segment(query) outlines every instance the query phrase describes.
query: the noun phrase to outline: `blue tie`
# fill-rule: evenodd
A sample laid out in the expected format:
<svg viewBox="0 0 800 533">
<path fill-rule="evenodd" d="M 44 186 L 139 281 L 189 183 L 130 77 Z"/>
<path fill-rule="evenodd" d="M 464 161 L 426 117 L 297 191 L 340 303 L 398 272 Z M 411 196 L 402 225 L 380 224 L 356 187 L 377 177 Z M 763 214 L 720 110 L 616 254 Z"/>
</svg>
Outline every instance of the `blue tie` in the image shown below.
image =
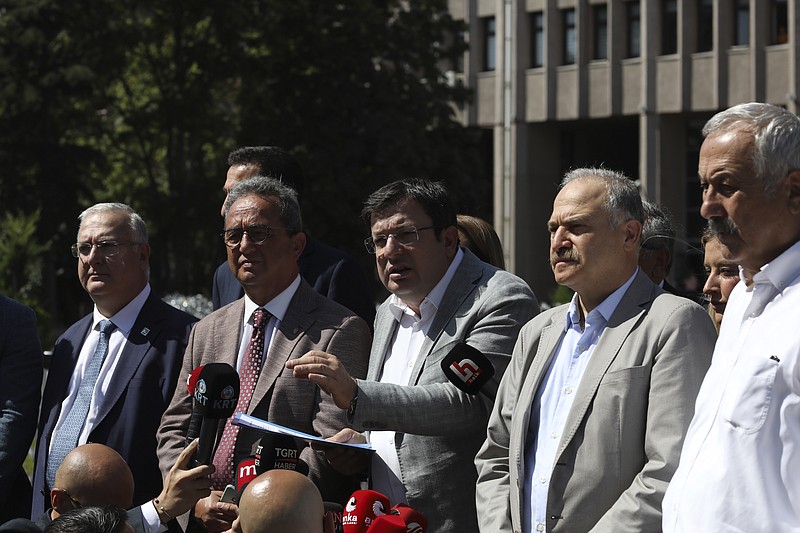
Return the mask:
<svg viewBox="0 0 800 533">
<path fill-rule="evenodd" d="M 78 440 L 87 418 L 95 386 L 104 360 L 108 353 L 110 332 L 116 327 L 110 320 L 102 320 L 99 324 L 99 340 L 95 351 L 86 369 L 71 409 L 58 432 L 54 437 L 47 463 L 47 481 L 50 489 L 54 487 L 55 473 L 66 455 L 77 446 Z"/>
</svg>

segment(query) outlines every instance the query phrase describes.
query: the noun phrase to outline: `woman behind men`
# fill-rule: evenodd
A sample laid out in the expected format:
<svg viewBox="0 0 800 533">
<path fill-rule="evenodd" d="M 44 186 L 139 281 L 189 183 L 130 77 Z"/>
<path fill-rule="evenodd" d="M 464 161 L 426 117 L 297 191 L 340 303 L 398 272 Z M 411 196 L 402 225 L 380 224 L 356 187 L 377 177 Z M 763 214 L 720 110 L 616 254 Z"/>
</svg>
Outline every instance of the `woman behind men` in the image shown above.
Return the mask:
<svg viewBox="0 0 800 533">
<path fill-rule="evenodd" d="M 504 256 L 501 243 L 497 234 L 491 225 L 483 219 L 469 215 L 457 214 L 457 226 L 460 244 L 470 250 L 480 259 L 484 262 L 505 270 Z"/>
<path fill-rule="evenodd" d="M 704 267 L 707 277 L 703 290 L 709 302 L 708 309 L 718 332 L 720 327 L 726 305 L 730 294 L 740 279 L 739 274 L 739 268 L 736 262 L 726 258 L 725 251 L 717 236 L 706 229 L 701 238 L 701 242 L 704 248 Z"/>
</svg>

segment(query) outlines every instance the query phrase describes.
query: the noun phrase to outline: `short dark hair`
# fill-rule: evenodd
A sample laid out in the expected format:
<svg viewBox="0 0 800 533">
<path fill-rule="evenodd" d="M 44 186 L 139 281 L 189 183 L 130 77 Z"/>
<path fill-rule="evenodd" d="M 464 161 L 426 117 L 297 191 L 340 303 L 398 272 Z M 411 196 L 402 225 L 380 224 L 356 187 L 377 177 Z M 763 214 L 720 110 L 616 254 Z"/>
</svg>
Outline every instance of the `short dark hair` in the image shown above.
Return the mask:
<svg viewBox="0 0 800 533">
<path fill-rule="evenodd" d="M 276 146 L 247 146 L 236 149 L 228 155 L 228 165 L 253 165 L 257 167 L 259 175 L 274 178 L 297 191 L 298 201 L 302 197 L 304 188 L 304 173 L 301 165 L 288 151 Z"/>
<path fill-rule="evenodd" d="M 280 220 L 282 225 L 289 230 L 289 234 L 293 235 L 302 231 L 302 222 L 301 213 L 295 190 L 274 177 L 256 176 L 244 180 L 238 183 L 232 188 L 224 206 L 226 219 L 231 207 L 235 201 L 245 196 L 254 195 L 266 198 L 271 197 L 277 199 L 281 208 Z"/>
<path fill-rule="evenodd" d="M 44 533 L 121 533 L 127 522 L 127 512 L 114 506 L 108 507 L 88 507 L 73 509 L 57 517 L 44 529 Z"/>
<path fill-rule="evenodd" d="M 420 203 L 427 215 L 431 217 L 437 239 L 442 229 L 457 225 L 456 212 L 445 187 L 443 183 L 414 178 L 406 180 L 397 180 L 382 187 L 370 195 L 365 202 L 361 214 L 368 227 L 371 227 L 371 220 L 372 216 L 386 211 L 407 199 L 412 199 Z"/>
</svg>

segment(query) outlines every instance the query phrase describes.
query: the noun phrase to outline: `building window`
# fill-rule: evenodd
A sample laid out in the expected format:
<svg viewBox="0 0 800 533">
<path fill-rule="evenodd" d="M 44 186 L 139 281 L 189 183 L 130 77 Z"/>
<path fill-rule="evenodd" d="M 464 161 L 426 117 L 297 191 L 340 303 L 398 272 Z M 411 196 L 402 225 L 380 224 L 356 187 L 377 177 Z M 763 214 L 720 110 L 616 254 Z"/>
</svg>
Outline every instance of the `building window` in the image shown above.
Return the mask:
<svg viewBox="0 0 800 533">
<path fill-rule="evenodd" d="M 484 43 L 484 54 L 483 71 L 492 71 L 496 69 L 496 21 L 495 17 L 487 17 L 483 19 Z"/>
<path fill-rule="evenodd" d="M 542 12 L 536 12 L 531 14 L 530 18 L 531 22 L 531 61 L 530 66 L 533 68 L 538 68 L 544 66 L 544 16 Z"/>
<path fill-rule="evenodd" d="M 639 0 L 632 0 L 626 3 L 627 48 L 626 53 L 626 57 L 631 58 L 641 56 L 641 10 Z"/>
<path fill-rule="evenodd" d="M 713 48 L 713 5 L 712 0 L 700 0 L 698 8 L 697 43 L 697 52 L 703 52 L 711 51 Z"/>
<path fill-rule="evenodd" d="M 741 46 L 745 46 L 749 45 L 750 6 L 749 0 L 736 0 L 735 4 L 734 23 L 734 45 Z"/>
<path fill-rule="evenodd" d="M 592 7 L 594 40 L 593 45 L 593 59 L 598 60 L 603 60 L 608 59 L 608 13 L 606 4 L 599 4 Z"/>
<path fill-rule="evenodd" d="M 566 9 L 562 11 L 563 35 L 563 64 L 566 65 L 575 64 L 576 60 L 576 16 L 575 9 Z"/>
<path fill-rule="evenodd" d="M 662 0 L 661 54 L 665 55 L 677 53 L 678 19 L 678 11 L 677 0 Z"/>
<path fill-rule="evenodd" d="M 773 0 L 771 8 L 771 19 L 772 24 L 771 31 L 771 44 L 783 44 L 788 42 L 788 17 L 787 0 Z"/>
</svg>

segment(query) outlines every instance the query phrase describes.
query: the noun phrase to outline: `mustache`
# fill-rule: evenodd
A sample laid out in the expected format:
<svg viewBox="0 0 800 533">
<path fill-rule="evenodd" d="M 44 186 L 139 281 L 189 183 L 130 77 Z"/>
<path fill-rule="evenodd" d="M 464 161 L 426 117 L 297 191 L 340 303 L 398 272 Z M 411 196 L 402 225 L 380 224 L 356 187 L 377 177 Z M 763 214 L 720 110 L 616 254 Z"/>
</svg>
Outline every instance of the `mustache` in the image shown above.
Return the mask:
<svg viewBox="0 0 800 533">
<path fill-rule="evenodd" d="M 557 262 L 566 260 L 567 261 L 578 261 L 579 257 L 578 253 L 572 248 L 562 248 L 553 253 L 550 254 L 550 264 L 553 268 Z"/>
<path fill-rule="evenodd" d="M 716 235 L 734 235 L 739 233 L 738 227 L 735 224 L 729 217 L 724 219 L 709 219 L 707 225 L 709 230 Z"/>
</svg>

